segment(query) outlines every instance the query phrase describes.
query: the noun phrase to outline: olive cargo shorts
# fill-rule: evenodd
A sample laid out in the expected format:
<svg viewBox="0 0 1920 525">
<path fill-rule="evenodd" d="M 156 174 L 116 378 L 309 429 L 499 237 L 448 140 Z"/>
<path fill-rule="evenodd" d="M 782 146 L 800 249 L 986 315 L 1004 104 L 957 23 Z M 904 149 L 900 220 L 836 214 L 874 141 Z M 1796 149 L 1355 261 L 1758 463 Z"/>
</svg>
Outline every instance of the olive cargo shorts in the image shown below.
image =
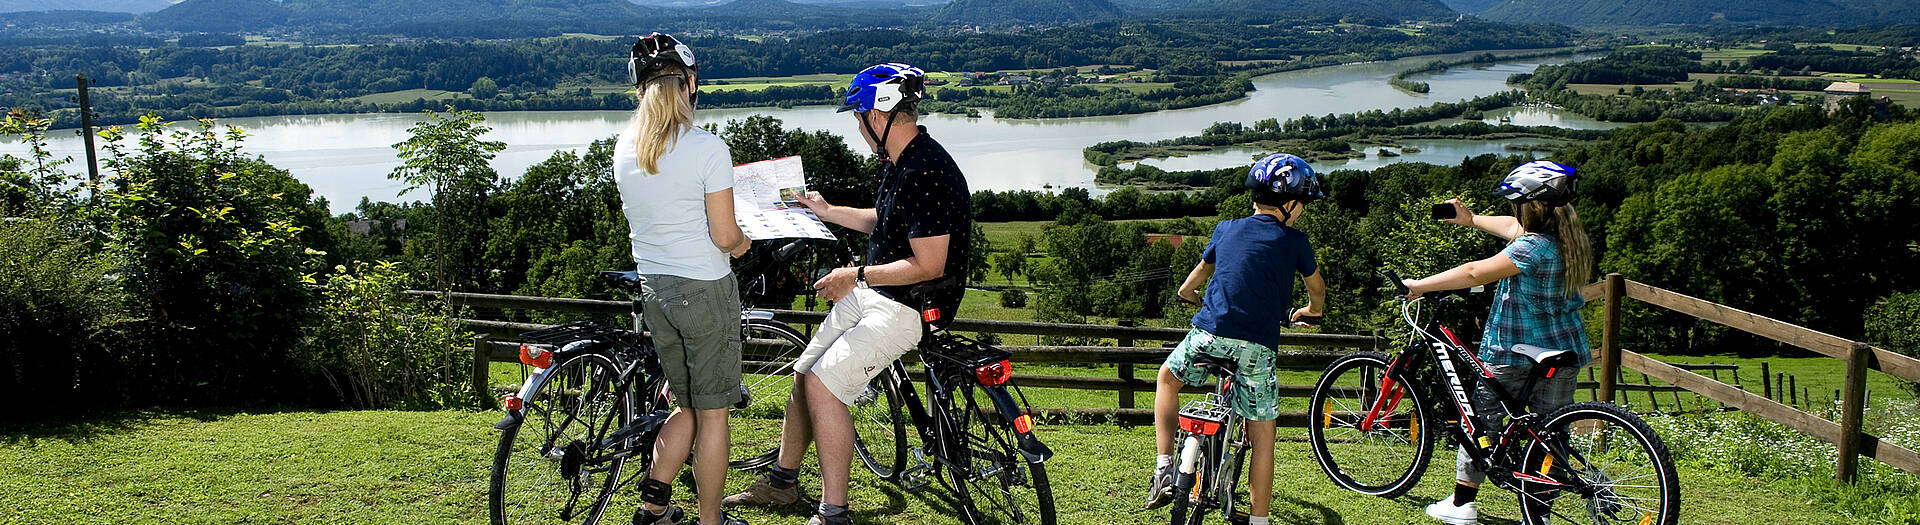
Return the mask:
<svg viewBox="0 0 1920 525">
<path fill-rule="evenodd" d="M 697 410 L 723 409 L 739 400 L 742 377 L 742 350 L 739 297 L 736 277 L 731 274 L 716 280 L 698 280 L 668 275 L 646 275 L 643 287 L 644 319 L 658 353 L 675 405 Z"/>
</svg>

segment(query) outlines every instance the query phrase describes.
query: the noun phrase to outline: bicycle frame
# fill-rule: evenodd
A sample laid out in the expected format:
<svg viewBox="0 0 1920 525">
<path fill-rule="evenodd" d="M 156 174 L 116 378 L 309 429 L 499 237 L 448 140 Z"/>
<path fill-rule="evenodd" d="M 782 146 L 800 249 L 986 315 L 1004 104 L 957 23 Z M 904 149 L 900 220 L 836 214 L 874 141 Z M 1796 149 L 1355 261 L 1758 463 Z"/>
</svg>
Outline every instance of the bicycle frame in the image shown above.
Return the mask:
<svg viewBox="0 0 1920 525">
<path fill-rule="evenodd" d="M 1539 415 L 1529 412 L 1522 399 L 1529 395 L 1541 377 L 1551 377 L 1552 368 L 1543 373 L 1537 367 L 1516 396 L 1494 380 L 1491 370 L 1471 352 L 1451 329 L 1432 319 L 1430 330 L 1419 322 L 1418 305 L 1424 299 L 1413 299 L 1402 302 L 1402 318 L 1413 331 L 1401 352 L 1393 358 L 1387 372 L 1382 378 L 1381 393 L 1358 426 L 1363 429 L 1386 429 L 1379 415 L 1393 412 L 1405 395 L 1405 389 L 1418 387 L 1407 383 L 1425 369 L 1425 359 L 1432 359 L 1450 395 L 1442 397 L 1459 418 L 1448 427 L 1448 432 L 1467 454 L 1473 465 L 1499 486 L 1510 489 L 1517 485 L 1516 479 L 1556 486 L 1563 485 L 1549 478 L 1519 471 L 1494 459 L 1500 457 L 1513 457 L 1528 441 L 1546 443 L 1532 425 Z M 1510 421 L 1496 432 L 1476 410 L 1469 393 L 1476 384 L 1489 390 L 1510 416 Z M 1550 450 L 1557 460 L 1565 461 L 1564 451 Z M 1465 375 L 1456 366 L 1463 361 L 1469 369 Z"/>
</svg>

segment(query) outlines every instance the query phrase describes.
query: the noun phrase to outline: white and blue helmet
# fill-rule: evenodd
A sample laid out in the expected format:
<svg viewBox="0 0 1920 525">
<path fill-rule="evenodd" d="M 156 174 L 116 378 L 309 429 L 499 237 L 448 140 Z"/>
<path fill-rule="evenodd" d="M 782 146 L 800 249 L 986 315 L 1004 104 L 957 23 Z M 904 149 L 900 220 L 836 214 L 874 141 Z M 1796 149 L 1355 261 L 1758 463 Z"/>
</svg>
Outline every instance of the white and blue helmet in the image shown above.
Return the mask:
<svg viewBox="0 0 1920 525">
<path fill-rule="evenodd" d="M 1560 206 L 1571 202 L 1577 187 L 1577 178 L 1576 171 L 1573 167 L 1550 161 L 1533 161 L 1518 166 L 1507 175 L 1496 189 L 1495 193 L 1516 204 L 1532 201 L 1540 201 L 1550 206 Z"/>
<path fill-rule="evenodd" d="M 915 101 L 925 98 L 924 83 L 925 73 L 920 69 L 903 63 L 886 63 L 869 67 L 856 75 L 849 84 L 843 105 L 838 112 L 852 111 L 862 113 L 872 110 L 890 112 L 903 103 Z"/>
<path fill-rule="evenodd" d="M 1306 161 L 1292 154 L 1276 153 L 1262 158 L 1250 168 L 1243 184 L 1252 190 L 1256 201 L 1265 204 L 1279 204 L 1289 201 L 1299 201 L 1303 204 L 1325 196 L 1319 175 Z"/>
</svg>

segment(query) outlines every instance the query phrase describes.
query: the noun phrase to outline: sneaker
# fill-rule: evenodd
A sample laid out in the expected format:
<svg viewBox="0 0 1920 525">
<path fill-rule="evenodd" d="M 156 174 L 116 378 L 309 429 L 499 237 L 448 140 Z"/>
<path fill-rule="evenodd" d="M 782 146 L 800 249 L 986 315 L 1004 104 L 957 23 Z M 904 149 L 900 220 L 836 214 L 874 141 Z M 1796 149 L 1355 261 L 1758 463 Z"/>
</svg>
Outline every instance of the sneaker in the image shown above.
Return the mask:
<svg viewBox="0 0 1920 525">
<path fill-rule="evenodd" d="M 1469 502 L 1462 505 L 1455 505 L 1452 496 L 1448 496 L 1447 498 L 1428 506 L 1425 511 L 1427 515 L 1450 525 L 1477 525 L 1477 506 L 1475 502 Z"/>
<path fill-rule="evenodd" d="M 1166 505 L 1173 500 L 1174 482 L 1176 470 L 1171 464 L 1165 467 L 1158 468 L 1150 481 L 1149 496 L 1147 500 L 1147 509 L 1155 509 Z"/>
<path fill-rule="evenodd" d="M 660 514 L 655 514 L 647 511 L 643 508 L 636 509 L 632 522 L 633 525 L 677 525 L 687 522 L 686 513 L 680 507 L 670 505 Z"/>
<path fill-rule="evenodd" d="M 834 518 L 827 518 L 815 513 L 808 521 L 806 525 L 851 525 L 852 521 L 849 515 L 844 515 Z"/>
<path fill-rule="evenodd" d="M 740 506 L 767 506 L 776 507 L 789 506 L 801 503 L 806 499 L 802 497 L 798 482 L 786 488 L 775 488 L 771 482 L 771 473 L 763 476 L 751 486 L 739 493 L 731 495 L 723 499 L 723 506 L 729 507 Z"/>
<path fill-rule="evenodd" d="M 720 520 L 721 525 L 749 525 L 748 522 L 723 511 Z"/>
</svg>

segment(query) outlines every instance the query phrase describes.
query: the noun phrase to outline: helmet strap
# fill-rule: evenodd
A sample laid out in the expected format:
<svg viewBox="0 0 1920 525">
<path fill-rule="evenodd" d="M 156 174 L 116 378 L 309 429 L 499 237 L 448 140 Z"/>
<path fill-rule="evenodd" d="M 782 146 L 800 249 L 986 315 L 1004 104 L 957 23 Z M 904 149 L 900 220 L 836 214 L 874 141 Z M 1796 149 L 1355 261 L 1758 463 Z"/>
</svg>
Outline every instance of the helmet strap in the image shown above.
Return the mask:
<svg viewBox="0 0 1920 525">
<path fill-rule="evenodd" d="M 862 114 L 860 119 L 863 127 L 869 138 L 875 139 L 874 153 L 883 162 L 891 162 L 891 157 L 887 147 L 887 141 L 890 136 L 895 118 L 897 114 L 893 112 L 887 112 L 887 120 L 882 132 L 876 134 L 865 114 Z"/>
</svg>

